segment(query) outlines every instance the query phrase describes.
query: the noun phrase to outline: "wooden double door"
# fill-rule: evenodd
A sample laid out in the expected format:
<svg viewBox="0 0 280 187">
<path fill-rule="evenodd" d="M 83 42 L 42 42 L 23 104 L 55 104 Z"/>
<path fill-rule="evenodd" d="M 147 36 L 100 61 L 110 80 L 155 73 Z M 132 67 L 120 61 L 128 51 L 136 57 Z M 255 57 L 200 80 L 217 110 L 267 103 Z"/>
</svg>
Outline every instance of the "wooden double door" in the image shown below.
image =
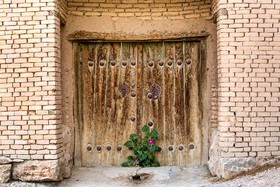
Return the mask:
<svg viewBox="0 0 280 187">
<path fill-rule="evenodd" d="M 114 42 L 78 43 L 76 49 L 76 76 L 77 90 L 76 94 L 78 123 L 75 135 L 75 159 L 76 165 L 87 166 L 120 166 L 132 152 L 123 145 L 129 138 L 130 133 L 137 133 L 141 136 L 141 128 L 145 123 L 159 132 L 159 138 L 156 143 L 162 148 L 155 156 L 161 165 L 175 165 L 184 166 L 192 164 L 200 164 L 202 155 L 202 104 L 201 97 L 203 90 L 205 51 L 204 41 L 196 41 L 136 42 Z"/>
</svg>

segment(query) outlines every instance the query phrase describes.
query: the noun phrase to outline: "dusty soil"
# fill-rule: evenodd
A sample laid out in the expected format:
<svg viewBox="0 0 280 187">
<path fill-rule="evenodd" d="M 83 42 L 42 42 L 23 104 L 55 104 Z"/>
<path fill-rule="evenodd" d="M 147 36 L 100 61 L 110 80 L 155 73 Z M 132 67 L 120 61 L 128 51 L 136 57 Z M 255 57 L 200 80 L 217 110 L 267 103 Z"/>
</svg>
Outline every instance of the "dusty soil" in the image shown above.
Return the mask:
<svg viewBox="0 0 280 187">
<path fill-rule="evenodd" d="M 174 186 L 181 187 L 280 187 L 280 167 L 267 167 L 259 168 L 249 173 L 228 181 L 217 181 L 217 179 L 212 177 L 208 171 L 207 167 L 193 167 L 183 168 L 175 167 L 147 168 L 139 170 L 128 168 L 108 168 L 74 168 L 73 177 L 58 184 L 59 187 L 74 186 L 72 187 L 103 186 L 109 187 L 118 186 L 134 186 L 149 187 L 147 186 L 162 187 Z M 145 173 L 151 174 L 151 177 L 142 180 L 133 180 L 131 176 L 137 174 L 141 174 Z M 93 178 L 89 179 L 92 176 L 97 176 Z"/>
<path fill-rule="evenodd" d="M 149 168 L 145 169 L 134 168 L 100 167 L 95 168 L 74 168 L 72 177 L 59 183 L 34 183 L 14 182 L 4 185 L 0 185 L 0 187 L 90 187 L 94 186 L 103 187 L 116 187 L 120 186 L 133 187 L 166 187 L 170 186 L 183 187 L 280 187 L 280 168 L 278 167 L 267 168 L 263 171 L 259 170 L 250 173 L 250 175 L 244 175 L 234 179 L 226 181 L 219 181 L 213 182 L 216 178 L 211 177 L 206 167 L 191 167 L 187 168 L 173 167 Z"/>
<path fill-rule="evenodd" d="M 263 170 L 262 169 L 255 171 L 250 172 L 248 175 L 244 175 L 237 178 L 231 180 L 218 182 L 206 185 L 203 186 L 206 187 L 279 187 L 280 185 L 280 168 L 278 165 L 277 167 L 273 167 Z"/>
</svg>

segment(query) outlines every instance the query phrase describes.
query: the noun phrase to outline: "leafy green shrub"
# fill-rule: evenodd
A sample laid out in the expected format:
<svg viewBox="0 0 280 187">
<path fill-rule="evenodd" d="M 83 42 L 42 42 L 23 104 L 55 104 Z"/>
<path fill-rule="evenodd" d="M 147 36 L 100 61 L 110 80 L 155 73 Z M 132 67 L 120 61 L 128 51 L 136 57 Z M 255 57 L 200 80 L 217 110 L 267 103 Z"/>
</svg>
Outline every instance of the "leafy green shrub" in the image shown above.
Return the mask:
<svg viewBox="0 0 280 187">
<path fill-rule="evenodd" d="M 150 129 L 147 125 L 143 125 L 142 131 L 145 135 L 142 139 L 136 134 L 131 134 L 128 141 L 124 144 L 126 147 L 134 152 L 134 156 L 131 156 L 131 155 L 127 157 L 127 161 L 121 164 L 124 167 L 138 166 L 143 167 L 159 167 L 160 163 L 155 160 L 155 156 L 154 155 L 159 149 L 159 147 L 155 144 L 155 140 L 157 140 L 158 136 L 158 132 L 154 129 L 150 131 Z"/>
</svg>

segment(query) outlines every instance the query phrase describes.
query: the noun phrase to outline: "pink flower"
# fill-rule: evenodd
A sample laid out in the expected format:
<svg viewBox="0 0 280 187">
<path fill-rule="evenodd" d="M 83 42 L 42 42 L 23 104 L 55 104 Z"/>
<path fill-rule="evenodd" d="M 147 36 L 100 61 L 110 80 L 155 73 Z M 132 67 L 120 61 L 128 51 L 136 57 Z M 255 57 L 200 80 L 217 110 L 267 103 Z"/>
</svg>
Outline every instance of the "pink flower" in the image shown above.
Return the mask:
<svg viewBox="0 0 280 187">
<path fill-rule="evenodd" d="M 149 138 L 147 142 L 150 146 L 154 145 L 154 139 L 150 138 Z"/>
<path fill-rule="evenodd" d="M 139 163 L 139 159 L 138 158 L 134 158 L 133 161 L 134 163 L 138 164 Z"/>
</svg>

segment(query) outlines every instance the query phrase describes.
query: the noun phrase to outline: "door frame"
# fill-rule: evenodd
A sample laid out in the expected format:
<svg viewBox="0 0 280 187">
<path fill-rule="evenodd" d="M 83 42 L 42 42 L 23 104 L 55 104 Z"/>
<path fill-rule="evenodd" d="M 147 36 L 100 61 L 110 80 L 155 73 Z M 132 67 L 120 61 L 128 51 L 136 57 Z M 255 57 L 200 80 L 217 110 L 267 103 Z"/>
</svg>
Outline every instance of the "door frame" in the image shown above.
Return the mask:
<svg viewBox="0 0 280 187">
<path fill-rule="evenodd" d="M 201 159 L 201 164 L 206 164 L 208 160 L 208 155 L 210 131 L 210 127 L 211 123 L 208 122 L 211 114 L 209 107 L 210 103 L 207 100 L 207 96 L 211 90 L 210 90 L 208 80 L 209 75 L 208 71 L 209 67 L 209 58 L 208 51 L 210 43 L 207 38 L 208 34 L 204 33 L 200 36 L 191 36 L 183 34 L 176 35 L 171 37 L 167 35 L 156 38 L 152 37 L 146 37 L 136 36 L 138 37 L 133 36 L 129 38 L 124 38 L 120 36 L 100 37 L 96 38 L 95 32 L 92 37 L 79 39 L 75 38 L 75 35 L 69 36 L 68 39 L 73 42 L 73 54 L 74 64 L 75 88 L 75 92 L 73 104 L 74 108 L 74 166 L 82 166 L 82 162 L 81 157 L 82 153 L 80 140 L 82 135 L 80 130 L 83 128 L 82 119 L 82 107 L 79 103 L 79 95 L 82 95 L 82 90 L 79 90 L 81 78 L 78 74 L 79 70 L 78 69 L 78 47 L 80 43 L 96 43 L 103 42 L 101 43 L 120 42 L 152 42 L 179 41 L 200 42 L 205 41 L 205 48 L 206 54 L 205 65 L 205 72 L 206 80 L 204 85 L 206 90 L 203 94 L 202 99 L 202 109 L 203 107 L 202 116 L 202 125 L 201 129 L 202 141 L 202 149 L 203 155 Z M 76 33 L 78 36 L 79 34 L 77 31 Z"/>
</svg>

